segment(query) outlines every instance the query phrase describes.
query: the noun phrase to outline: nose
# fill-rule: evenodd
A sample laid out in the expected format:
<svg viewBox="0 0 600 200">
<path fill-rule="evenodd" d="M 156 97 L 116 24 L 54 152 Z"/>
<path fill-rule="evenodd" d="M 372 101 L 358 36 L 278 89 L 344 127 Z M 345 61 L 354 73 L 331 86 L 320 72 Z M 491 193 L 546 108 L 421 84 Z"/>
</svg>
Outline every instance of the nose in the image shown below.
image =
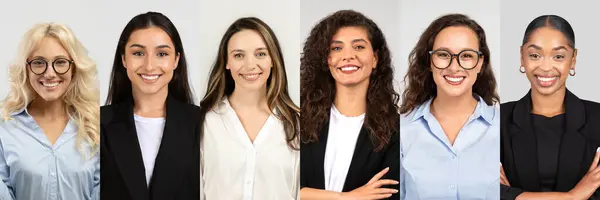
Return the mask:
<svg viewBox="0 0 600 200">
<path fill-rule="evenodd" d="M 246 56 L 244 60 L 244 64 L 247 69 L 252 70 L 256 67 L 257 67 L 258 63 L 257 63 L 255 58 L 253 57 L 255 56 Z"/>
<path fill-rule="evenodd" d="M 149 72 L 153 70 L 155 66 L 154 65 L 154 60 L 156 56 L 147 56 L 144 63 L 144 68 Z"/>
<path fill-rule="evenodd" d="M 43 75 L 44 78 L 49 79 L 53 78 L 57 76 L 56 72 L 55 72 L 53 67 L 52 67 L 50 63 L 47 67 L 47 68 Z"/>
<path fill-rule="evenodd" d="M 447 69 L 448 69 L 454 72 L 457 71 L 463 70 L 459 63 L 459 59 L 458 56 L 452 56 L 451 61 L 450 59 L 450 64 Z"/>
<path fill-rule="evenodd" d="M 548 57 L 543 59 L 542 60 L 539 67 L 541 69 L 544 71 L 548 71 L 552 70 L 554 62 L 552 61 L 552 57 Z"/>
<path fill-rule="evenodd" d="M 352 48 L 344 48 L 343 52 L 342 53 L 342 59 L 345 61 L 352 60 L 356 58 L 356 54 Z"/>
</svg>

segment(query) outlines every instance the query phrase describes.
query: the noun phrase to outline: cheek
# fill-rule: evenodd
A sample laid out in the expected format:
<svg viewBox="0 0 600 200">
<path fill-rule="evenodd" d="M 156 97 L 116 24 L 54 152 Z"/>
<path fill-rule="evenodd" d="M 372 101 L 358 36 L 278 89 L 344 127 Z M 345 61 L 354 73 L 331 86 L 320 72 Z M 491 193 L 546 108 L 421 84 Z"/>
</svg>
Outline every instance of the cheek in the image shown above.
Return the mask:
<svg viewBox="0 0 600 200">
<path fill-rule="evenodd" d="M 340 60 L 338 56 L 330 54 L 328 58 L 328 67 L 335 67 L 339 61 Z"/>
</svg>

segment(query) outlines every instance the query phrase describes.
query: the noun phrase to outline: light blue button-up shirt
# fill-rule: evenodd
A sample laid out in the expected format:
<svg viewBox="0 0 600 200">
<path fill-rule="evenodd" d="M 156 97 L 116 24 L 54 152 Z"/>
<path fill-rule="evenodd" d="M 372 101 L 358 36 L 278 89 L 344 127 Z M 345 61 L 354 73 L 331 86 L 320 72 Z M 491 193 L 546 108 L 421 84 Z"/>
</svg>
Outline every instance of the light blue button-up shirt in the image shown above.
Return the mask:
<svg viewBox="0 0 600 200">
<path fill-rule="evenodd" d="M 451 145 L 440 124 L 430 112 L 431 99 L 420 106 L 410 113 L 401 116 L 401 180 L 400 191 L 402 200 L 473 200 L 477 199 L 494 200 L 499 199 L 500 183 L 499 179 L 500 151 L 500 114 L 498 106 L 488 106 L 482 98 L 478 97 L 479 101 L 474 112 L 460 131 L 453 145 Z"/>
<path fill-rule="evenodd" d="M 99 199 L 100 174 L 99 157 L 98 153 L 92 156 L 88 153 L 84 155 L 79 152 L 76 146 L 76 138 L 77 126 L 71 119 L 53 146 L 42 130 L 27 111 L 23 110 L 13 113 L 12 119 L 6 121 L 0 120 L 0 179 L 0 200 L 95 200 Z"/>
</svg>

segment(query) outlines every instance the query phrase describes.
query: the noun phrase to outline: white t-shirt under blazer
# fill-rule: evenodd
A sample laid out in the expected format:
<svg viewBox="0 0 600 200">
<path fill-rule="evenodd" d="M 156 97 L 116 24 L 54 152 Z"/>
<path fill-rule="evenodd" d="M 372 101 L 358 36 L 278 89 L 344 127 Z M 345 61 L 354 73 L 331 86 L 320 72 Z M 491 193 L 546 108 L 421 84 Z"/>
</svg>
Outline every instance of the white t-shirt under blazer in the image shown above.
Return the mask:
<svg viewBox="0 0 600 200">
<path fill-rule="evenodd" d="M 299 162 L 300 152 L 288 147 L 282 121 L 277 119 L 274 115 L 270 115 L 252 144 L 242 124 L 226 98 L 218 106 L 206 114 L 203 130 L 204 134 L 201 144 L 201 199 L 212 200 L 224 199 L 231 200 L 286 200 L 299 199 Z"/>
</svg>

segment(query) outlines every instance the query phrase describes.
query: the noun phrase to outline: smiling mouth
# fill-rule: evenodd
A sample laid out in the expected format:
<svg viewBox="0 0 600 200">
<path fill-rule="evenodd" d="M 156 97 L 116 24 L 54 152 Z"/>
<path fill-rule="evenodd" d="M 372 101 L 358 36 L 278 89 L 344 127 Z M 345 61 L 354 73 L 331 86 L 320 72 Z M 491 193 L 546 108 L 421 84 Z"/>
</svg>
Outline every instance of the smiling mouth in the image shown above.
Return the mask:
<svg viewBox="0 0 600 200">
<path fill-rule="evenodd" d="M 248 81 L 254 81 L 258 79 L 262 74 L 263 73 L 251 73 L 247 74 L 239 74 L 239 76 Z"/>
<path fill-rule="evenodd" d="M 43 86 L 47 88 L 54 88 L 58 86 L 58 85 L 62 83 L 62 81 L 53 81 L 49 82 L 42 81 L 38 82 Z"/>
<path fill-rule="evenodd" d="M 444 78 L 449 84 L 454 85 L 459 85 L 463 82 L 466 77 L 464 76 L 455 76 L 445 75 Z"/>
<path fill-rule="evenodd" d="M 341 67 L 338 67 L 337 69 L 346 74 L 350 74 L 359 70 L 360 68 L 359 66 L 355 65 L 345 65 Z"/>
<path fill-rule="evenodd" d="M 534 75 L 538 81 L 539 84 L 544 87 L 548 87 L 551 86 L 558 80 L 558 76 L 552 76 L 544 75 L 546 76 L 538 75 Z"/>
<path fill-rule="evenodd" d="M 153 82 L 157 80 L 161 75 L 157 74 L 138 74 L 142 79 L 145 82 Z"/>
</svg>

